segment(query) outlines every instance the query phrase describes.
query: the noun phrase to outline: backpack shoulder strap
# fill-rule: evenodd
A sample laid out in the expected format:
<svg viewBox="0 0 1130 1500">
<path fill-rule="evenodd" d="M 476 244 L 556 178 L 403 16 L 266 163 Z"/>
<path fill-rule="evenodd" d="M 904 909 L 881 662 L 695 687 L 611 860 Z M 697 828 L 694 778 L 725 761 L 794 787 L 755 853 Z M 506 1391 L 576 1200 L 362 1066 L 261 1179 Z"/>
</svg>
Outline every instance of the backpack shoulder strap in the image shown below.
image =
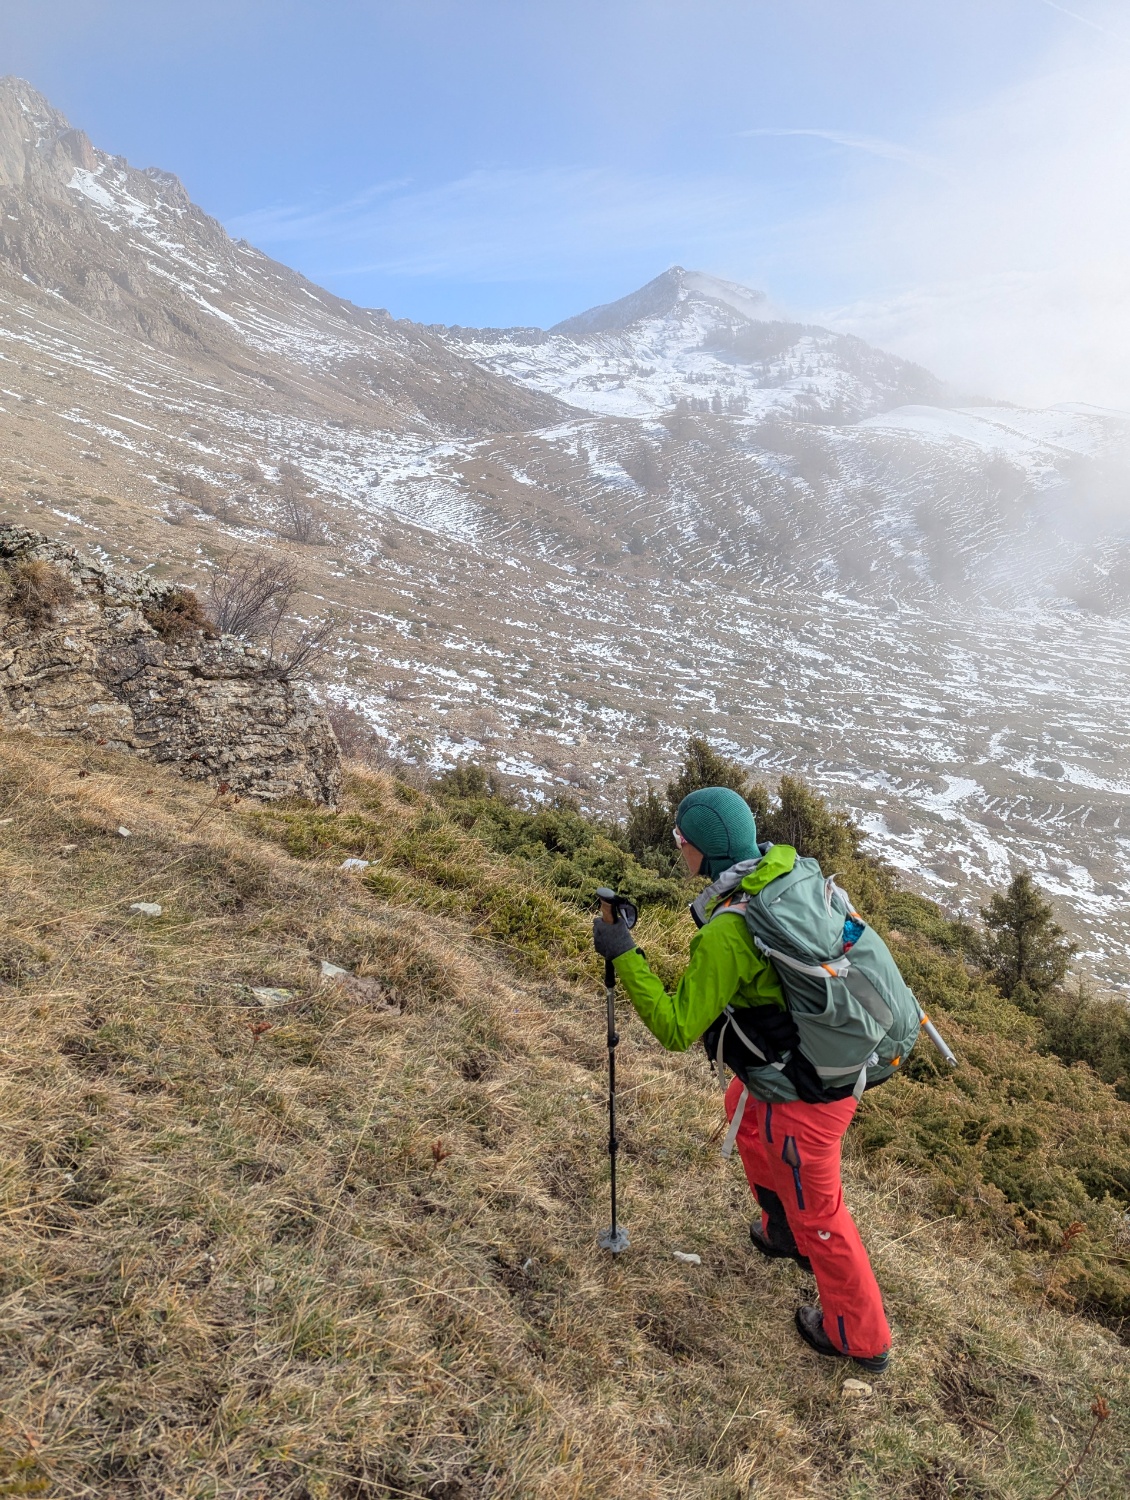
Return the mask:
<svg viewBox="0 0 1130 1500">
<path fill-rule="evenodd" d="M 760 860 L 746 860 L 738 863 L 727 870 L 702 892 L 690 905 L 690 912 L 697 928 L 702 928 L 715 914 L 717 904 L 721 898 L 732 892 L 757 865 Z"/>
<path fill-rule="evenodd" d="M 783 1060 L 771 1063 L 764 1052 L 743 1031 L 737 1020 L 734 1007 L 730 1005 L 724 1010 L 715 1055 L 713 1061 L 722 1092 L 727 1093 L 726 1066 L 723 1054 L 726 1031 L 731 1028 L 750 1053 L 761 1061 L 762 1065 L 772 1067 L 779 1071 L 784 1071 L 786 1064 Z M 728 1160 L 732 1154 L 749 1096 L 749 1088 L 744 1084 L 721 1149 L 722 1157 Z"/>
</svg>

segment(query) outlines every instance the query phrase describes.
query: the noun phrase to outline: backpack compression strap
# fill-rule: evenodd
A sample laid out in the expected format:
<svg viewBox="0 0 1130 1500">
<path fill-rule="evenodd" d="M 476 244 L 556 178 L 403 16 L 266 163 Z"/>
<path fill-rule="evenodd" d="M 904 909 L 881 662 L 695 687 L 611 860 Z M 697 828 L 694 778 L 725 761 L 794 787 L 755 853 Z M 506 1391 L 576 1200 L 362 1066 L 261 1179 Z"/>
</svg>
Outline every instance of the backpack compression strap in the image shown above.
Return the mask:
<svg viewBox="0 0 1130 1500">
<path fill-rule="evenodd" d="M 851 968 L 851 961 L 845 955 L 817 964 L 806 964 L 779 950 L 771 948 L 755 935 L 753 941 L 760 952 L 774 963 L 782 964 L 796 972 L 821 979 L 827 976 L 838 978 L 844 978 Z"/>
</svg>

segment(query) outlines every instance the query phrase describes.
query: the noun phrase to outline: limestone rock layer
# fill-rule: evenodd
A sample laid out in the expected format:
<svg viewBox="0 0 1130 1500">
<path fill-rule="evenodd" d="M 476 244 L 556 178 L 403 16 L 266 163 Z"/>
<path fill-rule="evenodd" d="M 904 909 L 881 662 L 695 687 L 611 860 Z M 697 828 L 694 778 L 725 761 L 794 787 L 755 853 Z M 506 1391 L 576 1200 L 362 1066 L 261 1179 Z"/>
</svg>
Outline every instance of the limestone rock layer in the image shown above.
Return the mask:
<svg viewBox="0 0 1130 1500">
<path fill-rule="evenodd" d="M 288 680 L 258 648 L 232 635 L 212 637 L 198 628 L 171 640 L 163 638 L 149 620 L 176 590 L 141 574 L 120 574 L 25 527 L 0 526 L 0 725 L 43 734 L 84 738 L 177 766 L 186 776 L 227 784 L 232 792 L 268 799 L 300 797 L 335 806 L 341 790 L 340 751 L 326 716 L 303 685 Z M 20 584 L 31 580 L 33 608 L 21 598 Z"/>
</svg>

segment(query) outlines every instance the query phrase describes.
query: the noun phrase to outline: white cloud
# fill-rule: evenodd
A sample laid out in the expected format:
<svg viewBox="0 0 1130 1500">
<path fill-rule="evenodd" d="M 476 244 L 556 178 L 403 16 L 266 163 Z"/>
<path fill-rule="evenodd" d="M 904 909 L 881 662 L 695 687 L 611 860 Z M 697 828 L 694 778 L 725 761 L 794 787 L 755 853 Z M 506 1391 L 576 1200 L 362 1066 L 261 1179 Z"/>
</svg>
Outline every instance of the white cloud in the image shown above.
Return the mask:
<svg viewBox="0 0 1130 1500">
<path fill-rule="evenodd" d="M 1130 48 L 1115 47 L 1079 29 L 1087 45 L 1020 86 L 936 129 L 929 152 L 947 167 L 944 179 L 902 178 L 896 187 L 869 182 L 810 227 L 819 254 L 807 256 L 814 281 L 820 265 L 859 290 L 843 305 L 810 309 L 813 316 L 907 354 L 968 388 L 1038 404 L 1080 399 L 1130 409 Z"/>
</svg>

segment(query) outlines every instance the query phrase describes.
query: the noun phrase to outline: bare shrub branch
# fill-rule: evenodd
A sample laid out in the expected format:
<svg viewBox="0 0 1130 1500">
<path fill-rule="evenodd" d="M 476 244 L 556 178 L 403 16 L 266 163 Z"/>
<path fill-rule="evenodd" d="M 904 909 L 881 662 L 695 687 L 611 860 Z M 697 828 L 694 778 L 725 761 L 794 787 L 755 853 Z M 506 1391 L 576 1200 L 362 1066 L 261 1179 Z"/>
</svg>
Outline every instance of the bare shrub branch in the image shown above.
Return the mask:
<svg viewBox="0 0 1130 1500">
<path fill-rule="evenodd" d="M 281 680 L 309 680 L 319 677 L 323 666 L 331 651 L 332 644 L 340 636 L 341 622 L 335 615 L 329 615 L 309 622 L 293 637 L 273 637 L 269 646 L 269 654 L 272 667 Z"/>
<path fill-rule="evenodd" d="M 255 641 L 274 640 L 300 586 L 299 570 L 290 560 L 261 553 L 250 552 L 222 557 L 208 585 L 208 608 L 218 631 L 244 636 Z"/>
<path fill-rule="evenodd" d="M 289 623 L 294 616 L 293 605 L 302 588 L 299 570 L 291 560 L 254 551 L 222 558 L 208 585 L 208 605 L 211 619 L 219 631 L 241 636 L 258 644 L 265 653 L 271 671 L 282 680 L 307 680 L 317 677 L 341 630 L 340 620 L 332 615 L 316 618 L 296 629 Z"/>
<path fill-rule="evenodd" d="M 355 709 L 337 703 L 328 703 L 324 708 L 343 754 L 346 758 L 376 769 L 391 770 L 395 764 L 386 739 L 378 733 L 369 720 Z"/>
<path fill-rule="evenodd" d="M 178 494 L 187 499 L 198 502 L 213 500 L 217 493 L 216 487 L 199 475 L 186 472 L 176 472 L 171 476 Z"/>
<path fill-rule="evenodd" d="M 281 525 L 281 534 L 291 540 L 304 545 L 323 545 L 328 540 L 322 516 L 310 502 L 301 488 L 293 483 L 286 483 L 280 488 L 279 505 Z"/>
</svg>

